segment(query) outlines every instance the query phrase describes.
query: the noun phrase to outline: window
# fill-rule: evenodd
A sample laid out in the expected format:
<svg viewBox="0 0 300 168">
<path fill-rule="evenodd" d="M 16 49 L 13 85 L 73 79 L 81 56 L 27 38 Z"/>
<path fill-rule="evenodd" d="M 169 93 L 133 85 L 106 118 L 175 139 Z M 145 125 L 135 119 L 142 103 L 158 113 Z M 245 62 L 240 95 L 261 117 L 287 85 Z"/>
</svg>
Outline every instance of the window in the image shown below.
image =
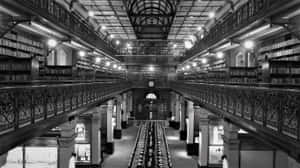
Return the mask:
<svg viewBox="0 0 300 168">
<path fill-rule="evenodd" d="M 146 99 L 151 99 L 156 100 L 157 98 L 156 94 L 152 93 L 148 93 L 146 96 Z"/>
</svg>

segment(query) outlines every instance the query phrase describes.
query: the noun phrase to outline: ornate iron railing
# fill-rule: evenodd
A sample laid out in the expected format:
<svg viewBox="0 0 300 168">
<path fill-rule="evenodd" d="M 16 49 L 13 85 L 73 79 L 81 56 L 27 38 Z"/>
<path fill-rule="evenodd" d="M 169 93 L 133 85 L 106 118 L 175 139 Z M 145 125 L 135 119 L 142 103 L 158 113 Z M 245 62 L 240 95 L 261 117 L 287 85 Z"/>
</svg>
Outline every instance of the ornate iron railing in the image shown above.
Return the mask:
<svg viewBox="0 0 300 168">
<path fill-rule="evenodd" d="M 185 54 L 189 57 L 191 57 L 210 47 L 223 39 L 228 38 L 235 33 L 258 20 L 258 19 L 262 19 L 267 16 L 279 11 L 280 7 L 282 7 L 291 3 L 296 2 L 291 0 L 250 0 L 235 11 L 227 17 L 212 27 L 207 35 L 201 40 L 189 51 Z"/>
<path fill-rule="evenodd" d="M 92 82 L 90 83 L 64 84 L 38 85 L 27 86 L 5 87 L 0 88 L 0 135 L 26 126 L 41 121 L 46 120 L 57 115 L 70 112 L 85 106 L 102 101 L 111 97 L 130 88 L 130 83 L 120 82 L 116 83 L 110 82 Z"/>
<path fill-rule="evenodd" d="M 183 94 L 186 94 L 192 98 L 203 104 L 209 105 L 222 112 L 238 117 L 239 119 L 248 121 L 253 124 L 261 127 L 279 135 L 287 136 L 297 141 L 300 141 L 300 91 L 292 89 L 279 89 L 263 87 L 240 86 L 234 85 L 210 84 L 198 83 L 178 82 L 171 84 L 171 88 Z"/>
<path fill-rule="evenodd" d="M 115 55 L 116 51 L 109 46 L 109 44 L 104 41 L 94 29 L 80 18 L 74 14 L 70 12 L 61 5 L 54 0 L 10 0 L 7 2 L 12 3 L 16 3 L 23 7 L 29 8 L 28 9 L 28 11 L 33 11 L 31 12 L 37 13 L 44 18 L 45 18 L 51 21 L 65 30 L 71 31 L 70 32 L 70 33 L 75 35 L 85 41 L 110 55 Z"/>
</svg>

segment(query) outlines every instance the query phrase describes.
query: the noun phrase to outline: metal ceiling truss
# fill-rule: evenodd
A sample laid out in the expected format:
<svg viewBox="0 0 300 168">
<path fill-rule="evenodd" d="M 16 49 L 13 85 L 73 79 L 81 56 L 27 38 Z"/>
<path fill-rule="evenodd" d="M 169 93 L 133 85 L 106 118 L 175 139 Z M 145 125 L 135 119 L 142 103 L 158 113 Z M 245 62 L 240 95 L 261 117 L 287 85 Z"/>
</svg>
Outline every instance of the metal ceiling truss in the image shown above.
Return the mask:
<svg viewBox="0 0 300 168">
<path fill-rule="evenodd" d="M 167 39 L 174 18 L 176 14 L 177 5 L 179 0 L 142 0 L 138 1 L 134 0 L 123 0 L 125 5 L 127 9 L 127 13 L 133 27 L 136 35 L 138 39 Z"/>
</svg>

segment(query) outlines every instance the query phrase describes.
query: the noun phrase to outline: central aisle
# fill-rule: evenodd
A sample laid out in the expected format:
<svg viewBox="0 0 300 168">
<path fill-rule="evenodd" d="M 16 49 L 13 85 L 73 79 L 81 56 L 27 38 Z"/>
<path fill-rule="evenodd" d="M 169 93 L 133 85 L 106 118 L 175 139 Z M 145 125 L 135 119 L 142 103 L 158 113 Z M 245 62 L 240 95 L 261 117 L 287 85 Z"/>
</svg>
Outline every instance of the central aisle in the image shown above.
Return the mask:
<svg viewBox="0 0 300 168">
<path fill-rule="evenodd" d="M 105 168 L 127 168 L 129 162 L 129 158 L 133 148 L 136 137 L 138 131 L 138 127 L 136 127 L 135 125 L 123 130 L 122 131 L 122 139 L 118 140 L 115 140 L 115 150 L 113 154 L 108 156 L 104 158 L 104 161 L 102 167 Z"/>
<path fill-rule="evenodd" d="M 179 138 L 179 131 L 172 128 L 167 128 L 166 130 L 167 140 L 169 147 L 170 152 L 173 166 L 173 168 L 197 168 L 197 162 L 192 157 L 187 155 L 186 149 L 186 145 L 185 141 L 180 141 Z"/>
</svg>

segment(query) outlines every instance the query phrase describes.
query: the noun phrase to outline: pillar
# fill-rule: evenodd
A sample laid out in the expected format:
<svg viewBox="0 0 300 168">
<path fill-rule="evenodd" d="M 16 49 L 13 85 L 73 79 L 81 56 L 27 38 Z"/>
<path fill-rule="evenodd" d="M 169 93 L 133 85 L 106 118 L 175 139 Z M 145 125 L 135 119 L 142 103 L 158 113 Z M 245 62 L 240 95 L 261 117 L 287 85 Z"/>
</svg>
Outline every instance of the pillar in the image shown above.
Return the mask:
<svg viewBox="0 0 300 168">
<path fill-rule="evenodd" d="M 75 139 L 76 135 L 75 133 L 76 119 L 69 121 L 59 126 L 61 129 L 61 135 L 58 139 L 58 168 L 62 168 L 75 167 L 75 165 L 69 165 L 70 161 L 74 155 L 74 151 Z"/>
<path fill-rule="evenodd" d="M 181 107 L 180 96 L 178 94 L 174 93 L 175 95 L 174 100 L 175 98 L 174 102 L 175 100 L 174 104 L 175 102 L 174 107 L 174 114 L 175 112 L 174 116 L 175 126 L 176 129 L 180 129 L 180 119 Z"/>
<path fill-rule="evenodd" d="M 180 140 L 186 140 L 187 136 L 186 128 L 186 124 L 185 111 L 186 113 L 185 105 L 185 101 L 183 97 L 181 95 L 179 98 L 179 113 L 180 121 L 179 119 L 180 123 L 179 125 L 180 135 Z"/>
<path fill-rule="evenodd" d="M 114 148 L 113 133 L 112 116 L 113 110 L 114 100 L 109 100 L 107 103 L 107 136 L 106 151 L 108 154 L 112 154 L 114 152 Z"/>
<path fill-rule="evenodd" d="M 128 97 L 127 103 L 128 102 L 127 108 L 128 110 L 129 116 L 133 115 L 133 92 L 131 91 L 129 91 L 128 94 L 127 98 Z"/>
<path fill-rule="evenodd" d="M 225 120 L 223 124 L 224 128 L 224 154 L 226 157 L 228 164 L 229 167 L 232 168 L 239 168 L 239 164 L 240 152 L 239 145 L 238 132 L 239 128 L 230 123 L 226 121 Z"/>
<path fill-rule="evenodd" d="M 187 154 L 189 155 L 193 155 L 195 154 L 194 150 L 195 152 L 194 143 L 194 103 L 192 101 L 188 100 L 187 103 L 187 111 L 188 115 L 187 124 Z"/>
<path fill-rule="evenodd" d="M 7 153 L 0 155 L 0 167 L 4 166 L 6 164 L 7 160 Z"/>
<path fill-rule="evenodd" d="M 195 113 L 199 113 L 200 118 L 199 121 L 199 129 L 200 127 L 199 137 L 198 162 L 198 167 L 201 168 L 207 168 L 208 166 L 209 147 L 209 117 L 208 119 L 209 114 L 208 114 L 207 110 L 204 109 L 198 106 L 196 107 L 195 108 Z"/>
<path fill-rule="evenodd" d="M 91 132 L 91 164 L 94 165 L 100 165 L 101 161 L 101 108 L 99 107 L 97 107 L 95 112 L 92 115 Z"/>
<path fill-rule="evenodd" d="M 128 115 L 127 100 L 127 95 L 125 92 L 122 96 L 122 128 L 127 128 L 128 122 Z"/>
<path fill-rule="evenodd" d="M 119 96 L 117 96 L 116 105 L 116 126 L 114 130 L 114 138 L 119 139 L 123 138 L 122 137 L 122 124 L 121 126 L 122 120 L 122 111 L 121 106 L 122 102 L 122 98 L 119 94 Z"/>
</svg>

